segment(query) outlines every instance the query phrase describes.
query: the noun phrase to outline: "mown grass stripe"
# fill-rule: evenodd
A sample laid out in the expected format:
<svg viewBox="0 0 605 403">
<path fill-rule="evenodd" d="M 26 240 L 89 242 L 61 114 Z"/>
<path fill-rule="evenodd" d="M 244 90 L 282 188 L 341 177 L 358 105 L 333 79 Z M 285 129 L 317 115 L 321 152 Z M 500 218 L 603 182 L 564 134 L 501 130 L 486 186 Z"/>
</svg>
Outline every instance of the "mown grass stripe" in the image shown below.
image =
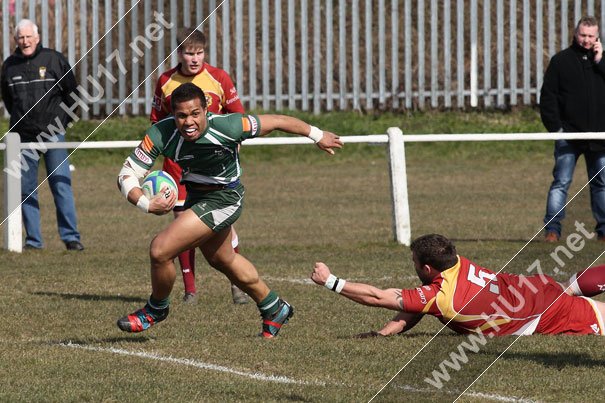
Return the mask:
<svg viewBox="0 0 605 403">
<path fill-rule="evenodd" d="M 504 396 L 496 394 L 491 393 L 477 392 L 468 392 L 463 395 L 467 396 L 480 398 L 486 400 L 491 400 L 503 402 L 507 402 L 530 403 L 535 402 L 535 400 L 525 399 L 509 396 Z M 395 388 L 401 389 L 409 392 L 416 393 L 435 393 L 435 388 L 415 388 L 408 385 L 394 385 Z M 453 390 L 441 390 L 438 392 L 453 395 L 458 395 L 461 391 Z"/>
</svg>

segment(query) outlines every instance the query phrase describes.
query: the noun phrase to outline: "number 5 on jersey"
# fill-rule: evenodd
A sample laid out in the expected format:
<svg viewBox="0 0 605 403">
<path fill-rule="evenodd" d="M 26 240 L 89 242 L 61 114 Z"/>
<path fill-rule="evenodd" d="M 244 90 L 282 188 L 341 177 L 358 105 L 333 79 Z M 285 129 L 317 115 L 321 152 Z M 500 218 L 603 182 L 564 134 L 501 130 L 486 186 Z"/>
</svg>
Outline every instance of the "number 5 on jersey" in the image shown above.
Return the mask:
<svg viewBox="0 0 605 403">
<path fill-rule="evenodd" d="M 489 291 L 495 294 L 499 294 L 499 288 L 496 283 L 496 274 L 492 273 L 489 273 L 485 271 L 479 270 L 477 275 L 475 266 L 471 264 L 469 268 L 468 275 L 467 279 L 472 283 L 481 287 L 485 288 L 488 281 L 490 282 L 489 287 Z"/>
</svg>

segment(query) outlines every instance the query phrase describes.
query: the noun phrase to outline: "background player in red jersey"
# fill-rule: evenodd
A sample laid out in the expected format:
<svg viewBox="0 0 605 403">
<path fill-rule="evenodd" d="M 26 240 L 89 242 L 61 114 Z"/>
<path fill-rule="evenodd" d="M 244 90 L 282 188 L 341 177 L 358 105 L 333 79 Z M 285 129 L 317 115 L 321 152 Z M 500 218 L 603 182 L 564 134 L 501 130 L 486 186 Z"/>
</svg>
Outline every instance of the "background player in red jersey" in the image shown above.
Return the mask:
<svg viewBox="0 0 605 403">
<path fill-rule="evenodd" d="M 383 290 L 367 284 L 348 282 L 333 275 L 324 263 L 316 263 L 310 278 L 316 283 L 322 285 L 360 304 L 397 310 L 398 314 L 379 331 L 361 334 L 360 337 L 393 335 L 407 331 L 420 321 L 425 314 L 433 315 L 457 333 L 482 333 L 495 336 L 507 335 L 554 334 L 594 334 L 605 335 L 603 319 L 605 315 L 605 303 L 586 298 L 605 292 L 605 265 L 593 267 L 574 274 L 566 283 L 560 284 L 548 276 L 542 274 L 527 276 L 493 272 L 480 266 L 457 254 L 454 244 L 444 236 L 430 233 L 413 241 L 410 247 L 416 272 L 423 284 L 413 289 L 394 288 Z"/>
<path fill-rule="evenodd" d="M 207 107 L 209 112 L 220 114 L 227 113 L 241 113 L 245 112 L 234 85 L 227 72 L 205 63 L 205 49 L 207 44 L 205 35 L 198 30 L 190 28 L 183 28 L 178 32 L 177 40 L 179 44 L 177 51 L 179 62 L 177 66 L 161 74 L 156 85 L 150 120 L 154 124 L 172 114 L 170 99 L 172 92 L 183 83 L 191 82 L 203 90 L 206 95 Z M 185 302 L 192 303 L 196 301 L 195 271 L 195 248 L 182 252 L 178 257 L 184 282 L 185 294 L 183 298 Z M 178 185 L 178 200 L 174 210 L 175 218 L 182 214 L 184 202 L 186 198 L 186 189 L 180 182 L 182 171 L 180 166 L 169 158 L 164 158 L 163 170 L 168 172 L 176 181 Z M 235 285 L 231 284 L 233 302 L 237 304 L 244 304 L 248 302 L 248 296 Z M 234 228 L 232 236 L 234 251 L 238 252 L 238 237 Z"/>
</svg>

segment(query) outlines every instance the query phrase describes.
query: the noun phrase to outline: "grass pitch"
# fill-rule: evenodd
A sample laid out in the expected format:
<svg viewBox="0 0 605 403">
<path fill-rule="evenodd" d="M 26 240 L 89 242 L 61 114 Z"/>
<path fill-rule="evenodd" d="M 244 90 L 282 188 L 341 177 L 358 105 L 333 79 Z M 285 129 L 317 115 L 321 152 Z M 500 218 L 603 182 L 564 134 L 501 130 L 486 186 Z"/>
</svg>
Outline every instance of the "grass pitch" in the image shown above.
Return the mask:
<svg viewBox="0 0 605 403">
<path fill-rule="evenodd" d="M 80 227 L 86 249 L 83 253 L 66 252 L 58 239 L 51 197 L 46 184 L 40 189 L 46 250 L 17 254 L 0 251 L 2 325 L 0 329 L 0 401 L 339 401 L 376 401 L 453 401 L 471 385 L 458 401 L 598 401 L 603 395 L 605 356 L 602 337 L 507 337 L 490 340 L 475 353 L 467 352 L 467 359 L 438 390 L 424 380 L 467 338 L 442 329 L 437 319 L 427 317 L 406 336 L 360 340 L 351 337 L 358 333 L 378 328 L 393 316 L 389 311 L 364 307 L 310 283 L 309 276 L 314 261 L 325 261 L 339 277 L 385 287 L 417 285 L 408 249 L 393 242 L 387 161 L 383 147 L 349 145 L 332 159 L 306 145 L 272 148 L 270 158 L 262 157 L 263 150 L 242 149 L 247 197 L 242 217 L 237 224 L 243 254 L 253 261 L 268 284 L 296 307 L 295 315 L 276 340 L 256 338 L 261 322 L 255 306 L 233 306 L 226 278 L 209 268 L 198 252 L 196 276 L 200 297 L 196 305 L 181 304 L 183 285 L 178 273 L 169 318 L 142 334 L 124 334 L 114 325 L 117 318 L 143 305 L 150 291 L 147 248 L 154 234 L 170 221 L 171 217 L 147 216 L 125 202 L 115 187 L 115 176 L 126 153 L 109 164 L 77 164 L 74 180 Z M 510 145 L 510 153 L 496 152 L 489 146 L 477 146 L 471 153 L 455 146 L 407 145 L 408 175 L 413 237 L 435 231 L 455 239 L 459 252 L 487 267 L 522 273 L 538 258 L 547 272 L 552 271 L 552 245 L 529 241 L 540 229 L 551 167 L 551 146 L 543 146 L 549 152 L 521 152 L 523 145 Z M 562 269 L 569 274 L 591 263 L 603 252 L 603 244 L 590 240 Z M 593 228 L 586 189 L 569 205 L 565 237 L 576 219 Z M 579 164 L 573 190 L 585 184 L 585 168 Z"/>
</svg>

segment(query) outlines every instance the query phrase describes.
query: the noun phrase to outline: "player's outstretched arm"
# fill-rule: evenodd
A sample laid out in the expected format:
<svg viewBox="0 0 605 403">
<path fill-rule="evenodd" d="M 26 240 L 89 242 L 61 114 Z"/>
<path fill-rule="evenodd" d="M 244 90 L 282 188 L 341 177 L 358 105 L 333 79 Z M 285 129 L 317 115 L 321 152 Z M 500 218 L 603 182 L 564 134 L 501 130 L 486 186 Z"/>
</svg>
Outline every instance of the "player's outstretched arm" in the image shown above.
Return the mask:
<svg viewBox="0 0 605 403">
<path fill-rule="evenodd" d="M 301 135 L 311 138 L 319 148 L 332 155 L 335 153 L 334 148 L 342 149 L 343 143 L 339 136 L 329 131 L 323 131 L 299 119 L 284 115 L 264 114 L 266 115 L 259 115 L 261 130 L 261 136 L 266 135 L 275 130 L 280 130 L 288 133 Z"/>
<path fill-rule="evenodd" d="M 325 263 L 317 262 L 311 275 L 311 279 L 318 285 L 322 285 L 329 289 L 338 293 L 358 303 L 365 305 L 384 308 L 401 311 L 403 309 L 401 293 L 401 289 L 389 289 L 383 290 L 367 284 L 348 282 L 333 275 Z"/>
<path fill-rule="evenodd" d="M 381 330 L 362 333 L 355 336 L 357 338 L 365 338 L 396 335 L 407 331 L 414 327 L 423 317 L 425 315 L 406 312 L 398 312 L 393 319 L 385 324 Z"/>
</svg>

